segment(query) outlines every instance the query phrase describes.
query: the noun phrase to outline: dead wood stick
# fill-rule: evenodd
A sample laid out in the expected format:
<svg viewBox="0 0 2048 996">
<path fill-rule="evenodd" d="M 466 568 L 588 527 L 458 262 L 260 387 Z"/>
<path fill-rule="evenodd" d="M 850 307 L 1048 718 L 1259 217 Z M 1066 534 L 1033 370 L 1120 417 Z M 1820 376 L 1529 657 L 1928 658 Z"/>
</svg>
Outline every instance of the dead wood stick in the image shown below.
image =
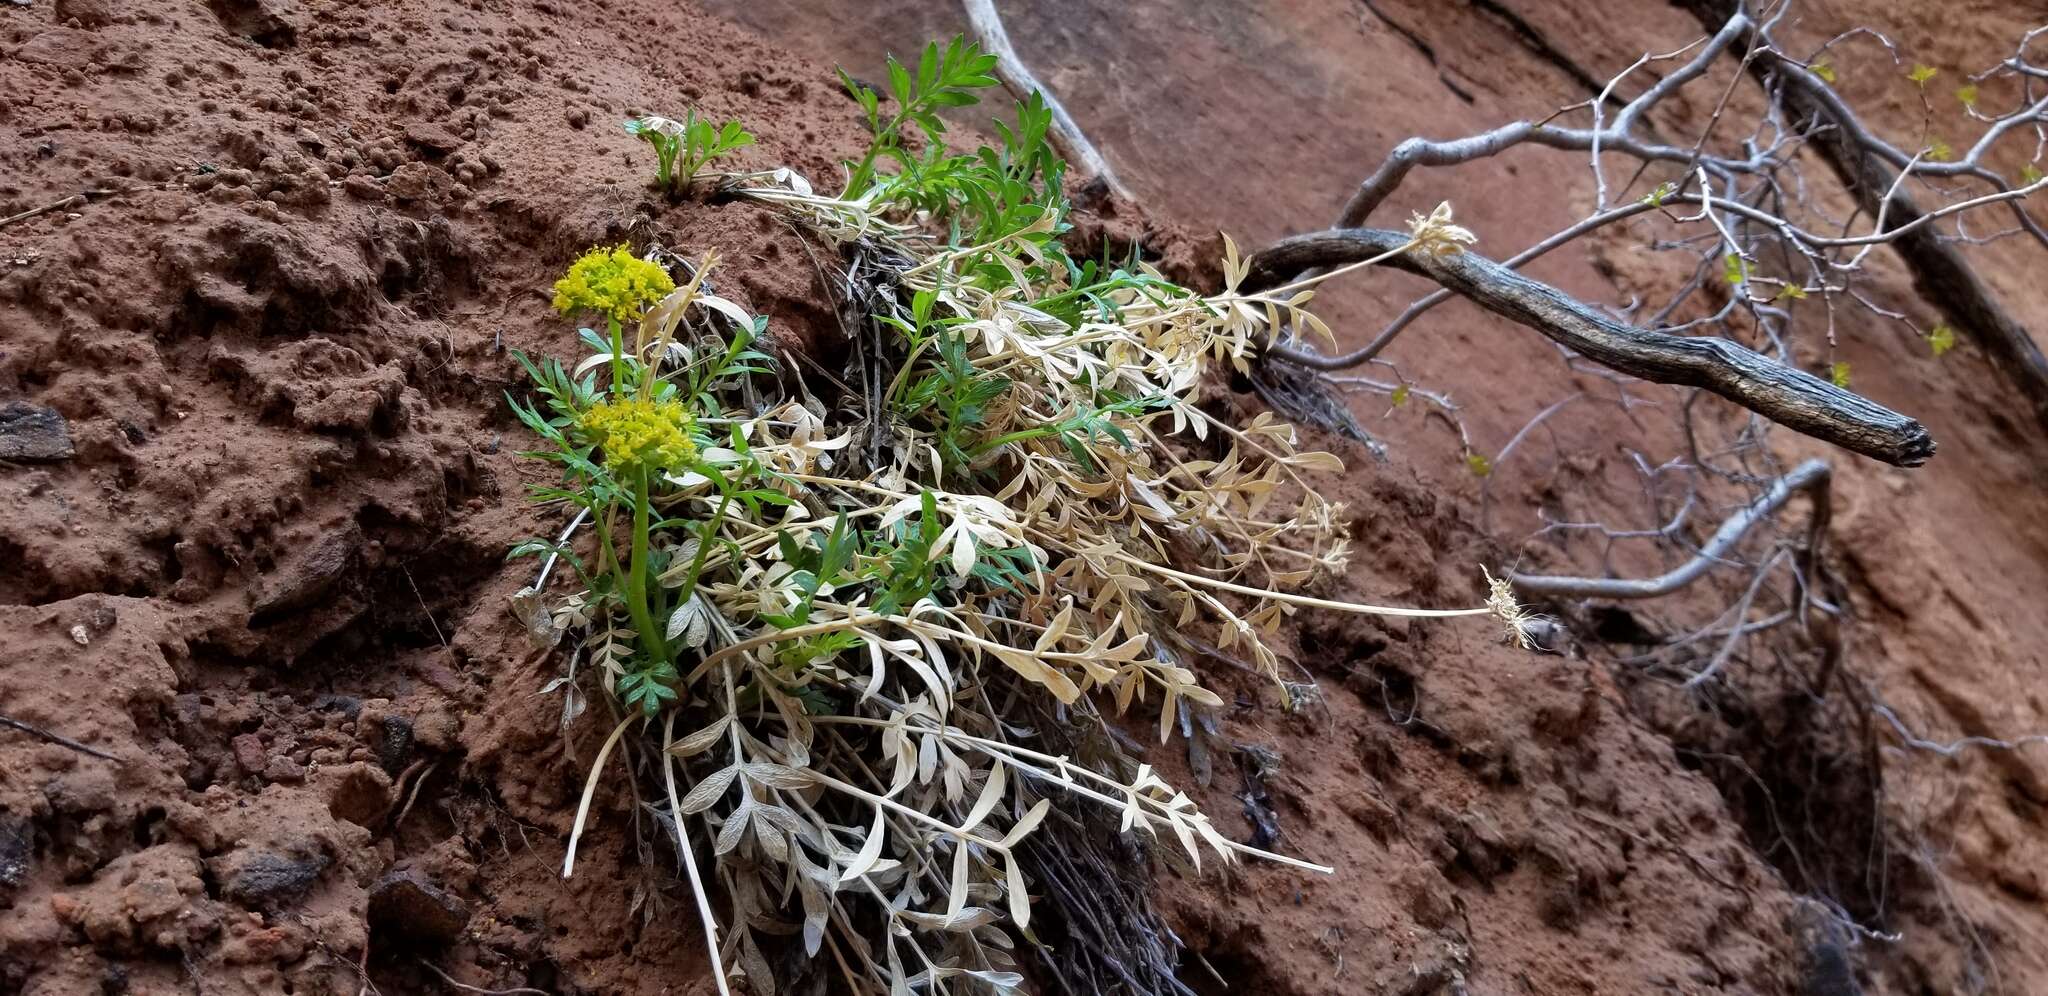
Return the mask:
<svg viewBox="0 0 2048 996">
<path fill-rule="evenodd" d="M 118 762 L 120 758 L 114 755 L 72 739 L 0 714 L 0 725 L 29 734 L 52 744 L 63 747 L 105 760 Z"/>
<path fill-rule="evenodd" d="M 1533 329 L 1576 352 L 1620 372 L 1652 382 L 1702 388 L 1794 430 L 1895 466 L 1918 466 L 1934 454 L 1936 445 L 1920 422 L 1728 340 L 1715 337 L 1674 335 L 1625 325 L 1556 289 L 1471 252 L 1443 255 L 1409 252 L 1387 259 L 1386 264 L 1424 276 L 1487 309 Z M 1252 257 L 1242 291 L 1252 292 L 1276 286 L 1307 269 L 1363 260 L 1386 253 L 1410 242 L 1409 234 L 1379 229 L 1334 229 L 1283 239 Z"/>
<path fill-rule="evenodd" d="M 0 228 L 4 228 L 21 221 L 27 220 L 44 214 L 74 206 L 81 206 L 87 201 L 84 194 L 75 194 L 45 206 L 28 210 L 0 219 Z"/>
<path fill-rule="evenodd" d="M 1089 141 L 1080 127 L 1049 88 L 1037 79 L 1012 46 L 993 0 L 962 0 L 972 30 L 984 49 L 998 58 L 996 73 L 1021 101 L 1038 91 L 1052 116 L 1052 133 L 1069 157 L 1088 172 L 1098 177 L 1117 195 L 1128 198 L 1130 194 L 1099 150 Z"/>
<path fill-rule="evenodd" d="M 31 209 L 0 219 L 0 229 L 48 213 L 73 207 L 83 207 L 95 198 L 117 196 L 145 189 L 161 189 L 161 185 L 141 185 L 133 187 L 113 189 L 107 188 L 90 189 L 38 208 Z"/>
<path fill-rule="evenodd" d="M 1809 548 L 1817 544 L 1828 516 L 1830 468 L 1825 461 L 1810 458 L 1771 483 L 1754 501 L 1726 519 L 1692 559 L 1661 576 L 1645 579 L 1629 579 L 1510 574 L 1509 581 L 1524 594 L 1555 598 L 1642 599 L 1665 596 L 1693 582 L 1714 566 L 1729 564 L 1727 554 L 1758 523 L 1770 518 L 1796 493 L 1810 490 L 1815 507 L 1813 526 L 1809 532 Z"/>
</svg>

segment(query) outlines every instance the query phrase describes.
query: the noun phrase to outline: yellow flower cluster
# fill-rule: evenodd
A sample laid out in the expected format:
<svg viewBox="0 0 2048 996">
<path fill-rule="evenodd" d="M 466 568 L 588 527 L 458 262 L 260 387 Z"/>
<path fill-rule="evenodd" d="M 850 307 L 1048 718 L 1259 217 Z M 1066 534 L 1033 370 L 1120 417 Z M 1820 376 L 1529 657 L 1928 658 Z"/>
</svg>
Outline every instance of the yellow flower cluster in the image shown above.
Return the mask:
<svg viewBox="0 0 2048 996">
<path fill-rule="evenodd" d="M 603 462 L 614 469 L 628 473 L 682 469 L 696 455 L 697 449 L 690 435 L 692 420 L 682 403 L 673 400 L 657 402 L 637 397 L 600 401 L 582 413 L 578 422 L 585 435 L 603 451 Z"/>
<path fill-rule="evenodd" d="M 657 264 L 637 258 L 624 244 L 611 248 L 595 247 L 576 261 L 565 276 L 554 285 L 553 308 L 565 315 L 584 310 L 594 311 L 623 323 L 636 319 L 646 307 L 659 301 L 676 288 L 665 268 Z"/>
</svg>

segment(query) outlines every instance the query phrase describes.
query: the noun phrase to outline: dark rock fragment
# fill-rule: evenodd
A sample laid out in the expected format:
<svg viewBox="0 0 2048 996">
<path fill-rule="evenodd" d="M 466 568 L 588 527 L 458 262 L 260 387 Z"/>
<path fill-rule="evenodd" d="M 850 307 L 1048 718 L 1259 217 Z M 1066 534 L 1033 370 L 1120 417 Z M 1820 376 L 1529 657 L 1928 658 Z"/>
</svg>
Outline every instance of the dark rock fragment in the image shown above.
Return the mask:
<svg viewBox="0 0 2048 996">
<path fill-rule="evenodd" d="M 417 869 L 388 873 L 372 887 L 369 897 L 368 917 L 373 929 L 400 938 L 423 944 L 444 945 L 458 939 L 470 918 L 469 905 L 459 897 L 435 884 Z"/>
<path fill-rule="evenodd" d="M 234 851 L 217 860 L 215 871 L 221 881 L 223 894 L 230 899 L 256 909 L 281 909 L 295 904 L 305 898 L 332 860 L 316 846 L 308 843 L 279 849 L 246 848 Z"/>
<path fill-rule="evenodd" d="M 20 462 L 56 462 L 71 459 L 75 452 L 66 420 L 55 409 L 34 406 L 21 402 L 10 402 L 0 406 L 0 460 Z"/>
</svg>

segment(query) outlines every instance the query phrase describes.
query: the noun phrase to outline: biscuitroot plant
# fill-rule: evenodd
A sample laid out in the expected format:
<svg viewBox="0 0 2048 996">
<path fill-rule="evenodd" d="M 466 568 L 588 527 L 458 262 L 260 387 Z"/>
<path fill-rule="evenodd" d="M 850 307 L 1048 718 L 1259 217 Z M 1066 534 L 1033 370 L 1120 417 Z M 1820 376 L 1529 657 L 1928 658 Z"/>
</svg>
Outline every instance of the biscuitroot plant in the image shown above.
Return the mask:
<svg viewBox="0 0 2048 996">
<path fill-rule="evenodd" d="M 656 116 L 641 116 L 624 122 L 626 132 L 647 142 L 655 151 L 657 159 L 656 188 L 672 196 L 687 193 L 700 170 L 711 161 L 753 144 L 754 138 L 736 119 L 715 125 L 708 119 L 699 119 L 691 109 L 682 121 Z"/>
<path fill-rule="evenodd" d="M 1255 341 L 1284 323 L 1321 328 L 1304 306 L 1322 275 L 1260 294 L 1195 295 L 1142 264 L 1069 257 L 1060 161 L 1045 145 L 1044 105 L 1032 99 L 998 129 L 1001 144 L 954 156 L 933 135 L 914 157 L 880 133 L 841 196 L 822 196 L 791 170 L 722 176 L 727 192 L 782 208 L 840 261 L 839 285 L 867 320 L 851 332 L 845 370 L 807 380 L 764 348 L 767 319 L 716 293 L 714 255 L 666 267 L 621 249 L 594 249 L 557 285 L 557 309 L 604 319 L 573 364 L 523 358 L 533 390 L 512 405 L 565 478 L 536 494 L 590 527 L 517 550 L 569 564 L 569 583 L 527 589 L 515 604 L 541 642 L 570 641 L 569 676 L 598 682 L 614 716 L 580 800 L 563 868 L 568 875 L 612 754 L 637 758 L 696 894 L 722 993 L 735 978 L 764 993 L 807 971 L 845 992 L 1014 992 L 1022 983 L 1014 944 L 1031 935 L 1033 875 L 1019 849 L 1057 807 L 1104 806 L 1126 830 L 1169 839 L 1192 864 L 1250 856 L 1322 873 L 1325 866 L 1237 843 L 1153 769 L 1112 751 L 1082 758 L 1049 750 L 1033 716 L 1102 723 L 1092 703 L 1145 712 L 1162 740 L 1223 701 L 1186 662 L 1235 656 L 1293 695 L 1270 637 L 1288 613 L 1304 608 L 1424 616 L 1497 615 L 1517 634 L 1521 616 L 1501 589 L 1487 606 L 1437 611 L 1363 606 L 1297 593 L 1345 567 L 1343 510 L 1323 497 L 1311 476 L 1341 469 L 1334 455 L 1301 449 L 1293 428 L 1264 416 L 1233 426 L 1199 404 L 1213 363 L 1244 364 Z M 961 42 L 891 76 L 957 107 L 983 85 L 977 49 Z M 1418 221 L 1407 251 L 1452 252 L 1468 237 L 1443 214 Z M 1233 252 L 1224 263 L 1233 288 L 1245 270 Z"/>
</svg>

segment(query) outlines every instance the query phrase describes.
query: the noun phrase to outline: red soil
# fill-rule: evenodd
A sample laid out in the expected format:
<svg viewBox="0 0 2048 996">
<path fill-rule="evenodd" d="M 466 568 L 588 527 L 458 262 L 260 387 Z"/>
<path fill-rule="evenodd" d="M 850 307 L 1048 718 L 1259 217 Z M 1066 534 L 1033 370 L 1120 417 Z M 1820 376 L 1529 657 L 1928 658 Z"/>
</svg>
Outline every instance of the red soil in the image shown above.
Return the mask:
<svg viewBox="0 0 2048 996">
<path fill-rule="evenodd" d="M 641 188 L 649 158 L 616 124 L 631 112 L 736 114 L 761 138 L 742 163 L 791 165 L 823 181 L 859 143 L 859 124 L 829 71 L 952 29 L 945 18 L 882 8 L 854 32 L 837 5 L 718 4 L 807 52 L 798 55 L 682 4 L 227 1 L 163 8 L 119 0 L 42 0 L 0 12 L 0 218 L 89 190 L 120 190 L 0 228 L 0 395 L 61 414 L 74 455 L 0 464 L 0 716 L 87 744 L 111 760 L 0 728 L 0 993 L 358 993 L 443 992 L 427 963 L 470 985 L 597 993 L 710 992 L 697 922 L 664 854 L 638 851 L 633 800 L 608 792 L 568 883 L 556 873 L 597 715 L 559 731 L 560 698 L 539 693 L 560 665 L 533 652 L 505 607 L 534 569 L 503 551 L 559 524 L 528 511 L 520 492 L 544 477 L 501 399 L 519 375 L 506 350 L 565 351 L 544 288 L 582 248 L 624 238 L 724 256 L 723 292 L 809 342 L 835 327 L 803 242 L 770 212 L 744 204 L 658 204 Z M 1824 992 L 1845 941 L 1805 899 L 1819 885 L 1902 939 L 1850 951 L 1874 992 L 2048 990 L 2047 776 L 2039 748 L 1946 760 L 1891 748 L 1871 765 L 1822 734 L 1776 743 L 1611 676 L 1604 647 L 1561 658 L 1509 651 L 1480 625 L 1379 625 L 1302 614 L 1292 636 L 1325 701 L 1299 713 L 1240 708 L 1224 732 L 1282 758 L 1262 782 L 1287 850 L 1340 867 L 1332 880 L 1268 868 L 1163 884 L 1162 907 L 1188 947 L 1240 992 Z M 1400 137 L 1460 134 L 1580 98 L 1569 79 L 1474 8 L 1391 2 L 1379 6 L 1432 44 L 1461 101 L 1408 42 L 1350 4 L 1308 0 L 1256 19 L 1227 3 L 1175 15 L 1105 3 L 1013 15 L 1012 32 L 1158 217 L 1258 241 L 1326 223 L 1347 186 Z M 1861 390 L 1927 421 L 1944 448 L 1924 471 L 1896 472 L 1836 454 L 1834 543 L 1856 612 L 1844 664 L 1925 733 L 2001 735 L 2048 728 L 2041 694 L 2048 562 L 2040 439 L 1995 415 L 2003 388 L 1971 349 L 1932 365 L 1919 342 L 1876 333 L 1844 339 Z M 1469 604 L 1546 495 L 1598 515 L 1631 501 L 1621 447 L 1643 444 L 1610 408 L 1587 405 L 1554 419 L 1563 452 L 1500 468 L 1483 531 L 1478 490 L 1440 428 L 1408 412 L 1367 423 L 1395 452 L 1329 483 L 1352 507 L 1360 555 L 1339 594 L 1413 604 Z M 1566 388 L 1548 348 L 1527 333 L 1452 305 L 1397 347 L 1410 377 L 1457 391 L 1476 442 L 1495 448 Z M 1413 181 L 1388 214 L 1451 199 L 1493 253 L 1546 235 L 1585 207 L 1585 166 L 1572 157 L 1534 153 Z M 1524 11 L 1572 60 L 1601 72 L 1693 36 L 1696 26 L 1668 9 L 1593 16 L 1562 6 Z M 1980 65 L 2017 35 L 2017 12 L 1989 5 L 1855 12 L 1939 66 Z M 1757 756 L 1759 748 L 1883 791 L 1794 801 L 1806 823 L 1787 828 L 1701 751 Z M 1619 238 L 1536 266 L 1537 274 L 1603 302 L 1663 279 Z M 1341 335 L 1364 336 L 1407 301 L 1413 285 L 1375 276 L 1324 302 Z M 1976 251 L 2001 299 L 2041 328 L 2038 248 Z M 1182 247 L 1197 243 L 1127 210 L 1110 227 Z M 1798 870 L 1792 853 L 1850 867 L 1881 891 Z M 1913 112 L 1852 76 L 1849 95 L 1901 121 Z M 1227 771 L 1201 801 L 1219 815 L 1245 808 Z M 1882 303 L 1934 315 L 1894 278 Z M 1817 38 L 1851 17 L 1824 6 L 1808 12 Z M 1260 702 L 1255 683 L 1220 668 L 1211 679 Z M 1568 546 L 1545 566 L 1588 568 L 1591 552 Z M 1822 450 L 1781 435 L 1789 457 Z M 1193 957 L 1188 982 L 1215 988 Z"/>
</svg>

